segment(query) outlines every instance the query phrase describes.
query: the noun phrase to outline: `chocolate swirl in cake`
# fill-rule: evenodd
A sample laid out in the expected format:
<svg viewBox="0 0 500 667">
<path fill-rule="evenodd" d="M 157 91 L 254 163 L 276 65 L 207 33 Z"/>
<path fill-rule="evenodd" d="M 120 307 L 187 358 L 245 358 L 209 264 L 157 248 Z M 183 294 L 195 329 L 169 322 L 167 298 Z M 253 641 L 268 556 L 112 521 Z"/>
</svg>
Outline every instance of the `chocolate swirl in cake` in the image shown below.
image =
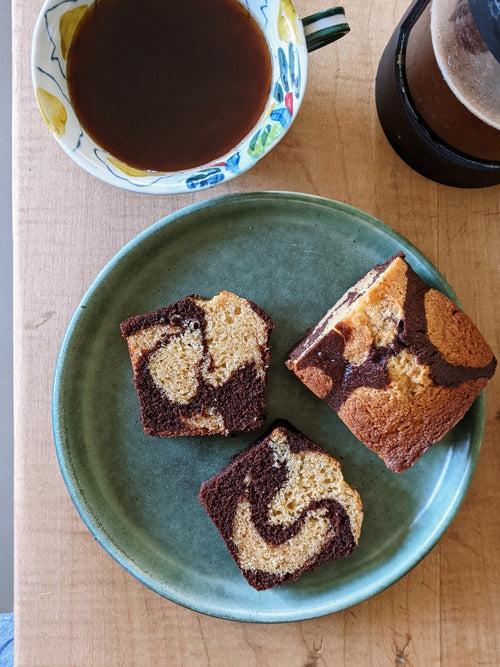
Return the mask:
<svg viewBox="0 0 500 667">
<path fill-rule="evenodd" d="M 401 472 L 411 466 L 428 447 L 439 440 L 462 419 L 495 370 L 496 362 L 491 349 L 474 324 L 447 296 L 427 285 L 406 263 L 400 253 L 361 278 L 328 312 L 320 321 L 290 353 L 286 364 L 304 384 L 333 408 L 355 436 L 381 457 L 391 470 Z"/>
<path fill-rule="evenodd" d="M 257 347 L 254 356 L 259 355 L 259 369 L 254 360 L 250 359 L 233 370 L 221 369 L 226 376 L 219 382 L 213 376 L 216 370 L 213 355 L 213 341 L 208 341 L 207 326 L 207 315 L 200 303 L 206 303 L 201 297 L 191 295 L 174 304 L 149 313 L 131 318 L 121 325 L 122 335 L 129 340 L 136 334 L 163 327 L 165 331 L 146 349 L 141 350 L 137 360 L 133 360 L 135 384 L 141 401 L 142 419 L 146 433 L 153 435 L 187 433 L 192 423 L 194 432 L 206 421 L 209 430 L 229 432 L 257 428 L 263 420 L 265 381 L 265 371 L 269 362 L 269 350 L 266 343 Z M 169 392 L 162 377 L 168 369 L 169 357 L 164 358 L 169 348 L 178 342 L 178 359 L 172 358 L 173 362 L 182 361 L 182 357 L 188 356 L 193 358 L 184 360 L 185 378 L 182 393 L 178 391 L 182 373 L 168 373 L 177 376 Z M 241 299 L 261 320 L 261 328 L 266 338 L 274 325 L 268 317 L 257 305 Z"/>
<path fill-rule="evenodd" d="M 275 422 L 267 434 L 214 477 L 203 485 L 200 491 L 200 499 L 225 541 L 231 553 L 251 585 L 260 590 L 288 581 L 297 579 L 303 572 L 329 560 L 349 555 L 355 547 L 359 536 L 360 518 L 354 535 L 349 514 L 339 500 L 332 497 L 322 497 L 326 490 L 308 490 L 308 502 L 295 517 L 273 516 L 273 503 L 290 480 L 289 461 L 305 465 L 301 454 L 308 453 L 313 456 L 326 468 L 332 466 L 331 479 L 340 476 L 339 487 L 344 485 L 357 500 L 361 514 L 359 498 L 343 481 L 336 461 L 285 422 Z M 311 554 L 304 550 L 304 539 L 295 554 L 292 542 L 294 538 L 301 540 L 301 531 L 312 518 L 314 522 L 314 529 L 307 537 L 308 547 L 313 543 Z M 259 563 L 259 549 L 270 561 L 265 570 L 254 566 Z M 276 565 L 277 561 L 285 561 L 279 547 L 286 549 L 286 565 Z M 286 507 L 287 511 L 294 502 L 292 497 Z M 245 510 L 249 505 L 250 511 L 245 515 Z M 276 454 L 281 447 L 281 456 Z"/>
<path fill-rule="evenodd" d="M 437 386 L 454 387 L 470 380 L 493 377 L 496 366 L 496 360 L 493 356 L 489 363 L 481 367 L 458 365 L 448 362 L 440 351 L 430 340 L 427 331 L 427 322 L 425 310 L 425 295 L 432 289 L 408 266 L 406 271 L 407 283 L 402 319 L 398 323 L 397 332 L 391 344 L 387 346 L 372 346 L 365 360 L 359 365 L 352 364 L 344 356 L 346 342 L 350 334 L 350 328 L 341 322 L 325 335 L 321 337 L 326 327 L 327 321 L 306 341 L 302 341 L 291 353 L 289 359 L 296 360 L 296 368 L 300 370 L 313 366 L 324 372 L 332 381 L 332 387 L 325 399 L 332 408 L 337 411 L 355 390 L 362 387 L 382 389 L 389 385 L 388 360 L 406 349 L 415 356 L 419 363 L 428 366 L 430 377 Z M 397 257 L 403 258 L 404 254 L 400 253 L 376 268 L 376 278 Z M 353 303 L 359 295 L 348 303 Z M 314 346 L 315 339 L 320 341 Z M 310 349 L 303 354 L 305 348 Z"/>
<path fill-rule="evenodd" d="M 425 310 L 425 295 L 431 288 L 408 266 L 407 275 L 407 285 L 404 309 L 404 320 L 398 324 L 402 328 L 398 335 L 398 340 L 403 347 L 407 347 L 416 357 L 420 363 L 427 365 L 430 371 L 430 376 L 437 385 L 448 387 L 454 387 L 468 381 L 483 378 L 490 379 L 496 370 L 497 361 L 493 355 L 488 364 L 480 367 L 457 365 L 448 362 L 443 355 L 431 341 L 427 332 L 427 320 Z"/>
</svg>

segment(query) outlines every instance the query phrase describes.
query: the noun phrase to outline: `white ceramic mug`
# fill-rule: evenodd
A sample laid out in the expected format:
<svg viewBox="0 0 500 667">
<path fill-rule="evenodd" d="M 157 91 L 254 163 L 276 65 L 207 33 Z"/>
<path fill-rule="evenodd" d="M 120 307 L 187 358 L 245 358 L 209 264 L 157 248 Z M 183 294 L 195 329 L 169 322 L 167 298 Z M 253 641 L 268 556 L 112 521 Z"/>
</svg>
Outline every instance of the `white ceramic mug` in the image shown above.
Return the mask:
<svg viewBox="0 0 500 667">
<path fill-rule="evenodd" d="M 252 15 L 263 32 L 270 50 L 273 73 L 268 102 L 258 122 L 243 140 L 229 152 L 208 164 L 186 170 L 166 173 L 139 170 L 123 163 L 96 144 L 83 129 L 70 101 L 66 77 L 66 61 L 71 41 L 79 22 L 88 10 L 88 0 L 46 0 L 35 26 L 32 53 L 32 73 L 37 101 L 43 118 L 58 142 L 73 160 L 91 174 L 110 184 L 133 191 L 154 194 L 170 194 L 207 188 L 235 177 L 249 169 L 281 140 L 295 118 L 303 98 L 306 86 L 308 53 L 345 35 L 349 30 L 343 9 L 339 7 L 319 12 L 300 20 L 290 0 L 240 0 Z"/>
</svg>

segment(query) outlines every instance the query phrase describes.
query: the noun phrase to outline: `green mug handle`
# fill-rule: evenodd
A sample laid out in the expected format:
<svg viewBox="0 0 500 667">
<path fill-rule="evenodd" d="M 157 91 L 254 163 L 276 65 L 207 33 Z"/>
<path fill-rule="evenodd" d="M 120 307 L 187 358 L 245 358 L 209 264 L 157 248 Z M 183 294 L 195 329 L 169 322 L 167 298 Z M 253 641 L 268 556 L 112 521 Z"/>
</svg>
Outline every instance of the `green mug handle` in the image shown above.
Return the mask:
<svg viewBox="0 0 500 667">
<path fill-rule="evenodd" d="M 350 30 L 345 14 L 344 8 L 340 6 L 315 13 L 302 19 L 308 52 L 311 52 L 317 49 L 337 40 L 347 34 Z"/>
</svg>

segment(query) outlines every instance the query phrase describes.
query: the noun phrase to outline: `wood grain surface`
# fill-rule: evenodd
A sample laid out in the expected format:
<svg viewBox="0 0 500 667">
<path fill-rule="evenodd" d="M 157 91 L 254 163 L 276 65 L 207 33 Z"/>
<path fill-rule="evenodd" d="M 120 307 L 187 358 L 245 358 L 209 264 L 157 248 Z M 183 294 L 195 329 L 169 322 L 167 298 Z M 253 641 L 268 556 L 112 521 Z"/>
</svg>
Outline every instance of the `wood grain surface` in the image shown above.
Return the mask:
<svg viewBox="0 0 500 667">
<path fill-rule="evenodd" d="M 498 355 L 500 299 L 500 187 L 464 192 L 434 184 L 413 172 L 392 152 L 378 124 L 374 100 L 374 73 L 384 45 L 407 4 L 407 0 L 345 0 L 352 33 L 337 44 L 314 53 L 310 58 L 309 87 L 299 118 L 283 142 L 251 171 L 227 185 L 199 194 L 164 197 L 133 194 L 107 186 L 79 169 L 59 148 L 42 123 L 33 97 L 30 74 L 30 53 L 33 25 L 42 2 L 14 0 L 13 20 L 15 315 L 15 634 L 16 664 L 45 666 L 214 665 L 299 665 L 311 667 L 322 665 L 500 665 L 500 372 L 489 386 L 487 428 L 477 472 L 459 514 L 437 547 L 411 572 L 388 590 L 349 610 L 312 621 L 271 626 L 231 623 L 199 615 L 160 598 L 127 575 L 96 543 L 80 521 L 66 491 L 56 462 L 51 430 L 50 401 L 54 362 L 67 321 L 96 272 L 130 239 L 160 217 L 194 201 L 229 192 L 269 189 L 305 191 L 347 202 L 382 219 L 416 244 L 444 273 Z M 327 1 L 297 2 L 302 15 L 327 7 Z"/>
</svg>

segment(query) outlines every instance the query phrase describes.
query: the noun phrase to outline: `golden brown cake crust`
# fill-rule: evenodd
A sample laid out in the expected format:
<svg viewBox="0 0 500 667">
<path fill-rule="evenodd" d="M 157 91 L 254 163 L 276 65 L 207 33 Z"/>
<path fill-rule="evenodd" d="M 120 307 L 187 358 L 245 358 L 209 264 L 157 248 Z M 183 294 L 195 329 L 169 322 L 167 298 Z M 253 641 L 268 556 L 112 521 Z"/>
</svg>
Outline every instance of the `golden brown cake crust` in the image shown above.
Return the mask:
<svg viewBox="0 0 500 667">
<path fill-rule="evenodd" d="M 463 416 L 495 370 L 496 361 L 490 348 L 472 321 L 448 297 L 424 283 L 404 260 L 404 256 L 398 255 L 385 263 L 377 278 L 365 287 L 362 279 L 353 289 L 355 297 L 351 297 L 347 307 L 335 307 L 290 353 L 286 364 L 316 395 L 325 399 L 357 437 L 381 457 L 389 468 L 398 472 L 406 469 L 432 444 L 442 438 Z"/>
<path fill-rule="evenodd" d="M 492 350 L 482 336 L 476 326 L 468 316 L 462 311 L 444 294 L 434 289 L 430 289 L 425 296 L 425 311 L 427 326 L 427 334 L 430 340 L 436 347 L 447 361 L 452 364 L 476 367 L 486 366 L 492 360 Z"/>
<path fill-rule="evenodd" d="M 448 388 L 431 385 L 418 395 L 399 394 L 390 387 L 380 390 L 368 388 L 361 388 L 352 393 L 337 413 L 358 439 L 383 459 L 386 466 L 395 472 L 401 472 L 405 470 L 434 443 L 441 439 L 465 414 L 488 381 L 484 379 L 470 381 L 454 388 Z"/>
</svg>

